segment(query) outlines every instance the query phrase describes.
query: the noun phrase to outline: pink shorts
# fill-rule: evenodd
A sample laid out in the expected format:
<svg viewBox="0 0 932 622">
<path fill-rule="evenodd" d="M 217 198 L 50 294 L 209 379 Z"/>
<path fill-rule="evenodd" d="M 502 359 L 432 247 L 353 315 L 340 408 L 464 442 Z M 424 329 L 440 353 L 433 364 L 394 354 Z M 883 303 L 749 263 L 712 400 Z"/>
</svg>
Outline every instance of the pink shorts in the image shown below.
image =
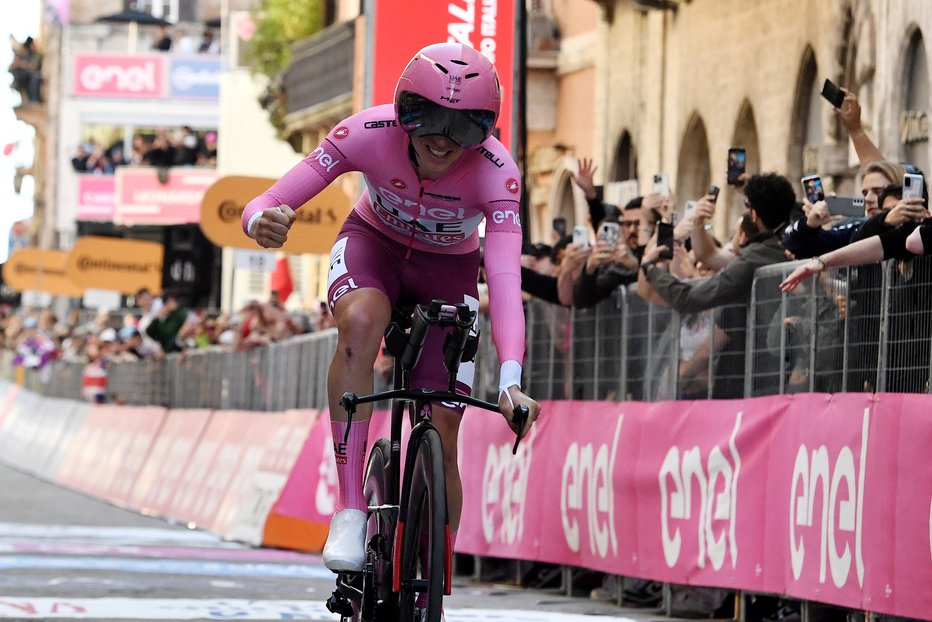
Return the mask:
<svg viewBox="0 0 932 622">
<path fill-rule="evenodd" d="M 478 249 L 464 254 L 433 253 L 411 249 L 409 258 L 407 247 L 387 237 L 352 211 L 344 223 L 331 251 L 328 284 L 328 300 L 331 310 L 340 297 L 355 289 L 374 288 L 384 293 L 394 306 L 401 300 L 409 303 L 426 304 L 436 298 L 452 304 L 466 301 L 474 311 L 478 309 L 478 276 L 480 257 Z M 444 366 L 442 348 L 446 330 L 433 327 L 429 330 L 421 356 L 411 375 L 411 388 L 447 390 L 449 374 Z M 474 362 L 463 362 L 459 368 L 456 385 L 457 392 L 467 395 L 471 393 L 474 371 Z M 444 403 L 444 406 L 462 413 L 464 405 Z"/>
</svg>

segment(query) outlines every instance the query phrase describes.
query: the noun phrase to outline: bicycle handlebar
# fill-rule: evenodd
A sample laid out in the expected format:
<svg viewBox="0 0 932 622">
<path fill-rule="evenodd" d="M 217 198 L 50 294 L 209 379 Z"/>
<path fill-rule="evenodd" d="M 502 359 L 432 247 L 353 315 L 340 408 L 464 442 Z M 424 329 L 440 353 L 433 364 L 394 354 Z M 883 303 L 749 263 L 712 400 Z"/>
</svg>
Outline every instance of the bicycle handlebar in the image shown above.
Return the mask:
<svg viewBox="0 0 932 622">
<path fill-rule="evenodd" d="M 513 455 L 516 455 L 519 443 L 523 437 L 524 432 L 524 428 L 527 422 L 529 415 L 529 408 L 525 405 L 522 404 L 515 407 L 513 411 L 513 422 L 517 425 L 518 429 L 516 433 L 516 439 L 513 448 Z"/>
<path fill-rule="evenodd" d="M 434 402 L 459 402 L 493 412 L 500 412 L 498 405 L 490 402 L 452 392 L 438 391 L 427 389 L 395 389 L 358 397 L 354 392 L 345 392 L 341 399 L 341 405 L 348 414 L 348 419 L 351 423 L 357 405 L 392 399 L 423 400 Z M 517 424 L 518 430 L 512 454 L 516 454 L 518 446 L 524 435 L 524 431 L 529 415 L 528 407 L 522 404 L 515 407 L 513 413 L 513 422 Z"/>
</svg>

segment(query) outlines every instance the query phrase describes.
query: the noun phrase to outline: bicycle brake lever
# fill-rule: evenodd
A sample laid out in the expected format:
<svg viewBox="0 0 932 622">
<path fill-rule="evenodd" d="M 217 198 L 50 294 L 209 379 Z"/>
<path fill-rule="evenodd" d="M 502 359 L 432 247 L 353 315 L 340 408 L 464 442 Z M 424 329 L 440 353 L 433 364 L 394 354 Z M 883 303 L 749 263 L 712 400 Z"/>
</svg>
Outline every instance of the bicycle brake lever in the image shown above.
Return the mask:
<svg viewBox="0 0 932 622">
<path fill-rule="evenodd" d="M 518 426 L 518 430 L 516 434 L 516 439 L 513 448 L 513 455 L 516 455 L 519 443 L 522 439 L 524 432 L 524 428 L 527 422 L 529 415 L 529 411 L 527 406 L 522 404 L 514 408 L 513 415 L 513 420 Z"/>
</svg>

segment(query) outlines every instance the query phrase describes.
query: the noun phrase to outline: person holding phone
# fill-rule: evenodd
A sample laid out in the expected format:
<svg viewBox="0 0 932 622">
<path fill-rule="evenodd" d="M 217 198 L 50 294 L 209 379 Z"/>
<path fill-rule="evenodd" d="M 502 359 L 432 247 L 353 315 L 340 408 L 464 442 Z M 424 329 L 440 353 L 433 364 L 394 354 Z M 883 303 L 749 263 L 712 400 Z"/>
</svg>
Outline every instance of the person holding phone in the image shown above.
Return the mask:
<svg viewBox="0 0 932 622">
<path fill-rule="evenodd" d="M 851 91 L 842 87 L 835 87 L 844 95 L 839 107 L 837 99 L 830 99 L 823 90 L 823 96 L 828 100 L 843 126 L 847 131 L 857 154 L 862 168 L 872 163 L 882 161 L 886 159 L 864 130 L 861 120 L 861 108 L 857 96 Z"/>
<path fill-rule="evenodd" d="M 661 254 L 664 249 L 654 243 L 648 246 L 641 265 L 641 273 L 638 279 L 639 293 L 642 287 L 657 293 L 667 305 L 682 313 L 691 313 L 730 303 L 745 302 L 749 299 L 755 270 L 759 267 L 785 261 L 786 257 L 782 245 L 776 235 L 785 227 L 795 203 L 795 195 L 789 182 L 785 177 L 772 173 L 750 176 L 745 185 L 745 201 L 751 221 L 757 233 L 737 257 L 719 272 L 708 279 L 697 283 L 684 282 L 671 275 L 666 269 L 667 262 L 662 260 Z"/>
<path fill-rule="evenodd" d="M 637 222 L 636 215 L 628 213 L 641 208 L 625 209 L 623 221 L 607 219 L 602 221 L 597 229 L 596 241 L 583 264 L 574 275 L 572 300 L 573 306 L 581 308 L 591 307 L 609 296 L 621 285 L 636 282 L 639 258 L 636 253 L 637 249 L 630 246 L 626 232 L 621 231 L 622 222 Z"/>
<path fill-rule="evenodd" d="M 702 281 L 688 282 L 677 278 L 668 271 L 668 262 L 661 260 L 659 248 L 654 241 L 646 250 L 638 279 L 638 293 L 643 298 L 657 301 L 673 308 L 682 315 L 714 308 L 713 323 L 727 336 L 726 343 L 719 348 L 713 383 L 712 396 L 716 398 L 734 398 L 743 396 L 743 378 L 747 309 L 746 305 L 750 299 L 755 271 L 760 267 L 785 261 L 785 252 L 777 236 L 786 224 L 795 205 L 795 194 L 791 184 L 785 177 L 771 173 L 751 175 L 744 185 L 746 212 L 745 219 L 753 234 L 739 254 L 719 272 Z M 772 303 L 766 303 L 758 310 L 765 317 L 779 306 L 778 299 Z"/>
</svg>

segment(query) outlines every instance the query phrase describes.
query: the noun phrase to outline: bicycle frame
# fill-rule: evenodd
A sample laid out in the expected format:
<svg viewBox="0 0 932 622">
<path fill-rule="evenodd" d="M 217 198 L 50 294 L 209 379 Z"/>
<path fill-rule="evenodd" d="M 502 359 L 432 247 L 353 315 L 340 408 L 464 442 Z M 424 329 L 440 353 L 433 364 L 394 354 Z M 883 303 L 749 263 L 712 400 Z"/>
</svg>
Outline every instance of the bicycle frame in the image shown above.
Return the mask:
<svg viewBox="0 0 932 622">
<path fill-rule="evenodd" d="M 464 304 L 450 305 L 435 299 L 429 306 L 417 305 L 412 317 L 399 312 L 386 330 L 385 339 L 386 345 L 395 358 L 392 390 L 361 396 L 348 392 L 341 397 L 341 404 L 348 416 L 347 436 L 358 405 L 392 399 L 389 447 L 389 459 L 382 505 L 370 508 L 381 522 L 387 513 L 396 540 L 392 544 L 392 592 L 400 593 L 399 566 L 400 545 L 399 537 L 403 532 L 403 524 L 399 522 L 402 497 L 401 459 L 403 418 L 406 408 L 411 418 L 412 432 L 408 445 L 417 437 L 418 426 L 419 420 L 430 422 L 431 410 L 426 407 L 436 402 L 457 402 L 495 412 L 500 412 L 497 404 L 460 394 L 455 392 L 456 376 L 462 359 L 473 360 L 479 336 L 469 337 L 477 315 Z M 411 371 L 417 363 L 430 326 L 452 327 L 443 348 L 445 366 L 449 374 L 447 391 L 410 388 Z M 361 602 L 370 602 L 373 595 L 372 586 L 355 589 L 346 580 L 353 573 L 340 573 L 337 578 L 338 592 L 349 590 L 358 593 Z M 447 525 L 447 549 L 444 556 L 446 567 L 443 594 L 450 594 L 452 577 L 452 552 L 449 548 L 449 526 Z M 527 417 L 527 407 L 521 406 L 514 411 L 515 420 L 519 425 L 514 451 L 520 442 Z M 404 329 L 405 317 L 410 317 L 410 331 Z"/>
</svg>

